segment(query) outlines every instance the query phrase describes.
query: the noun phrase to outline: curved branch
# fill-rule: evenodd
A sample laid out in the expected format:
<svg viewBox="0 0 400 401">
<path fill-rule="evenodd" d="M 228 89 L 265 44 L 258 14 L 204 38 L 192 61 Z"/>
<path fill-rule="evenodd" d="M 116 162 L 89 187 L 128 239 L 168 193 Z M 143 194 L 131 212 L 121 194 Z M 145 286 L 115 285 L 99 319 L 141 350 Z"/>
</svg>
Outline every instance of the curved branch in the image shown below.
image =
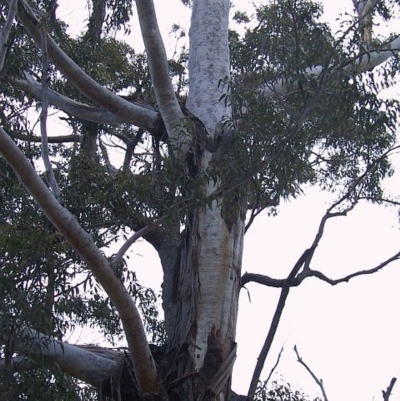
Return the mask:
<svg viewBox="0 0 400 401">
<path fill-rule="evenodd" d="M 48 53 L 51 60 L 59 71 L 84 95 L 89 99 L 103 108 L 111 112 L 122 119 L 129 119 L 133 124 L 146 129 L 153 129 L 157 122 L 158 113 L 134 105 L 104 87 L 94 80 L 88 75 L 67 55 L 60 48 L 52 39 L 48 34 L 47 37 Z M 18 10 L 17 16 L 19 20 L 23 25 L 28 33 L 37 44 L 40 45 L 40 24 L 31 8 L 25 0 L 20 0 L 21 7 Z"/>
<path fill-rule="evenodd" d="M 190 138 L 179 131 L 185 131 L 183 125 L 184 117 L 175 93 L 169 71 L 167 57 L 161 35 L 159 31 L 157 19 L 154 8 L 154 4 L 152 0 L 136 0 L 136 5 L 143 39 L 148 59 L 149 68 L 152 81 L 157 102 L 161 115 L 174 148 L 180 153 L 184 154 L 188 151 Z"/>
<path fill-rule="evenodd" d="M 78 102 L 49 89 L 48 92 L 48 99 L 50 104 L 66 113 L 85 120 L 93 122 L 114 125 L 119 125 L 125 123 L 137 124 L 137 119 L 131 116 L 125 117 L 116 114 L 108 110 L 87 105 L 87 104 Z M 42 86 L 30 74 L 25 73 L 26 80 L 20 79 L 10 79 L 9 81 L 12 86 L 21 89 L 37 99 L 42 101 Z M 144 112 L 149 114 L 149 118 L 154 119 L 154 125 L 141 127 L 143 128 L 148 129 L 154 128 L 159 114 L 149 105 L 130 103 L 132 107 L 139 111 L 140 113 Z M 123 99 L 118 96 L 118 98 Z"/>
<path fill-rule="evenodd" d="M 150 352 L 141 318 L 137 308 L 131 296 L 120 280 L 116 276 L 108 261 L 96 246 L 92 238 L 79 224 L 70 212 L 57 202 L 49 190 L 37 174 L 29 161 L 2 128 L 0 126 L 0 153 L 15 172 L 21 182 L 32 196 L 47 217 L 81 257 L 108 295 L 119 313 L 126 336 L 132 359 L 134 373 L 141 393 L 159 393 L 159 388 L 155 364 Z"/>
<path fill-rule="evenodd" d="M 111 267 L 115 269 L 119 264 L 121 262 L 124 255 L 133 244 L 135 242 L 140 238 L 144 236 L 149 233 L 160 225 L 164 219 L 165 218 L 159 218 L 150 224 L 144 227 L 138 231 L 133 234 L 121 247 L 116 255 L 113 259 L 111 263 Z"/>
<path fill-rule="evenodd" d="M 249 401 L 253 400 L 262 370 L 263 368 L 277 330 L 290 289 L 290 283 L 295 278 L 299 271 L 309 260 L 312 257 L 313 249 L 306 249 L 294 266 L 283 285 L 280 297 L 266 338 L 257 360 L 256 366 L 254 370 L 248 392 L 248 397 Z"/>
<path fill-rule="evenodd" d="M 103 355 L 86 350 L 82 347 L 72 345 L 68 343 L 56 340 L 28 327 L 22 327 L 14 333 L 7 332 L 7 329 L 0 330 L 0 342 L 4 341 L 8 335 L 13 335 L 13 345 L 16 352 L 24 356 L 12 359 L 16 363 L 12 367 L 16 370 L 26 369 L 34 366 L 36 361 L 38 364 L 45 363 L 49 366 L 57 366 L 68 374 L 94 386 L 98 387 L 115 372 L 117 371 L 123 360 L 123 354 L 121 358 L 105 358 Z M 3 322 L 0 316 L 0 328 Z"/>
<path fill-rule="evenodd" d="M 371 269 L 357 271 L 341 278 L 335 279 L 331 279 L 321 272 L 313 269 L 305 269 L 301 272 L 288 283 L 292 287 L 298 287 L 307 277 L 315 277 L 333 286 L 342 283 L 347 282 L 356 277 L 373 274 L 379 271 L 391 263 L 400 259 L 400 252 L 398 252 L 392 256 Z M 242 276 L 241 283 L 241 287 L 250 282 L 254 282 L 268 287 L 281 288 L 285 285 L 287 280 L 283 279 L 275 279 L 265 275 L 248 273 L 247 272 Z"/>
</svg>

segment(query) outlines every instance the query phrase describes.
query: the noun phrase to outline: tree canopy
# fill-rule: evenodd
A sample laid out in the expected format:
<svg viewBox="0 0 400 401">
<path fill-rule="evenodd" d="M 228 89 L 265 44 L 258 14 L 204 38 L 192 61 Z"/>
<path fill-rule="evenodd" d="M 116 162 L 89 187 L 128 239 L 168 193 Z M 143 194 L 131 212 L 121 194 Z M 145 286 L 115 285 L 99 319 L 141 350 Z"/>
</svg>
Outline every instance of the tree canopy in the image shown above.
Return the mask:
<svg viewBox="0 0 400 401">
<path fill-rule="evenodd" d="M 88 2 L 86 26 L 78 36 L 68 35 L 68 26 L 58 15 L 57 0 L 9 0 L 0 8 L 0 85 L 2 104 L 0 111 L 0 311 L 0 400 L 88 400 L 93 399 L 182 400 L 241 399 L 230 391 L 230 377 L 236 354 L 235 337 L 239 292 L 249 281 L 281 289 L 281 296 L 249 388 L 247 400 L 304 399 L 305 395 L 284 384 L 275 383 L 267 390 L 259 381 L 290 290 L 312 276 L 333 285 L 376 272 L 400 258 L 400 251 L 374 267 L 333 280 L 313 268 L 312 261 L 329 219 L 345 215 L 361 201 L 398 205 L 396 198 L 385 193 L 382 182 L 393 174 L 391 156 L 397 149 L 399 100 L 380 97 L 381 91 L 394 85 L 398 79 L 400 39 L 395 33 L 383 39 L 373 33 L 375 23 L 396 17 L 398 1 L 380 0 L 354 1 L 354 15 L 344 15 L 337 33 L 321 20 L 324 11 L 319 3 L 307 0 L 266 1 L 251 15 L 237 9 L 229 18 L 229 0 L 182 1 L 192 12 L 189 44 L 180 45 L 186 30 L 175 24 L 171 32 L 177 37 L 177 49 L 171 60 L 166 57 L 152 1 L 101 0 Z M 244 235 L 260 212 L 276 213 L 281 201 L 299 197 L 307 184 L 337 193 L 337 200 L 329 208 L 310 247 L 301 256 L 286 279 L 240 272 Z M 146 288 L 139 282 L 126 254 L 127 250 L 142 236 L 160 256 L 164 277 L 161 289 Z M 108 349 L 92 345 L 71 346 L 65 339 L 77 327 L 98 327 L 111 347 L 126 340 L 127 349 Z M 131 15 L 137 11 L 146 52 L 138 53 L 129 36 Z M 52 117 L 61 119 L 67 131 L 54 134 L 49 128 Z"/>
</svg>

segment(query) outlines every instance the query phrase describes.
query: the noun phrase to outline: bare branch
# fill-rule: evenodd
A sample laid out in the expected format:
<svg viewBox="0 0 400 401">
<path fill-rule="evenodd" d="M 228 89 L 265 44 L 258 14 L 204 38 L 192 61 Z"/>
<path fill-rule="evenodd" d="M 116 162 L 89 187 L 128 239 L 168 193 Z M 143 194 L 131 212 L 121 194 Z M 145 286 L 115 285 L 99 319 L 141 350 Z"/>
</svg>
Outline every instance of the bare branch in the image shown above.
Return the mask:
<svg viewBox="0 0 400 401">
<path fill-rule="evenodd" d="M 8 39 L 17 10 L 17 0 L 11 0 L 9 4 L 9 8 L 6 21 L 3 28 L 0 33 L 0 71 L 3 70 L 6 54 L 8 47 L 7 43 Z"/>
<path fill-rule="evenodd" d="M 303 360 L 300 356 L 297 350 L 297 348 L 298 347 L 294 346 L 294 350 L 297 356 L 298 360 L 298 362 L 304 366 L 305 368 L 310 374 L 321 390 L 323 395 L 324 401 L 329 401 L 324 388 L 322 379 L 318 379 L 316 376 L 308 366 Z"/>
<path fill-rule="evenodd" d="M 91 236 L 84 231 L 72 214 L 57 201 L 37 174 L 29 161 L 2 128 L 0 126 L 0 153 L 15 172 L 21 182 L 32 196 L 45 214 L 81 257 L 108 295 L 115 306 L 120 316 L 130 350 L 135 375 L 140 393 L 159 393 L 159 388 L 157 377 L 157 371 L 147 341 L 146 336 L 139 312 L 131 296 L 120 280 L 116 276 L 108 261 L 96 246 Z"/>
<path fill-rule="evenodd" d="M 284 348 L 282 347 L 279 353 L 275 364 L 271 370 L 265 382 L 265 386 L 267 385 L 274 372 L 279 364 L 281 356 L 283 352 Z"/>
<path fill-rule="evenodd" d="M 62 202 L 61 193 L 52 168 L 49 156 L 47 134 L 48 99 L 48 82 L 49 78 L 48 75 L 49 65 L 47 49 L 47 41 L 45 29 L 41 28 L 41 35 L 42 65 L 42 108 L 40 116 L 41 138 L 41 148 L 42 158 L 44 163 L 46 175 L 49 185 L 54 196 L 61 204 Z"/>
<path fill-rule="evenodd" d="M 397 378 L 393 377 L 391 380 L 389 385 L 386 390 L 382 390 L 383 400 L 385 401 L 389 401 L 390 396 L 394 386 L 397 380 Z"/>
<path fill-rule="evenodd" d="M 254 396 L 260 376 L 270 349 L 277 330 L 290 289 L 290 283 L 295 278 L 299 271 L 312 255 L 312 249 L 306 249 L 294 266 L 283 285 L 281 293 L 266 339 L 258 357 L 249 388 L 248 393 L 248 397 L 250 401 L 253 400 Z"/>
<path fill-rule="evenodd" d="M 341 278 L 335 279 L 331 279 L 319 271 L 311 269 L 306 269 L 301 272 L 289 283 L 290 287 L 298 287 L 307 277 L 315 277 L 333 286 L 342 283 L 347 282 L 356 277 L 373 274 L 379 271 L 391 263 L 400 259 L 400 251 L 378 265 L 370 269 L 357 271 Z M 245 273 L 242 277 L 241 285 L 243 286 L 251 281 L 268 287 L 281 288 L 285 285 L 286 279 L 276 279 L 263 275 L 259 274 Z"/>
<path fill-rule="evenodd" d="M 182 133 L 184 117 L 174 91 L 169 71 L 167 57 L 161 35 L 159 31 L 153 0 L 136 0 L 136 5 L 143 39 L 148 59 L 150 73 L 159 109 L 168 133 L 174 147 L 180 154 L 186 154 L 189 148 L 190 138 Z"/>
<path fill-rule="evenodd" d="M 144 227 L 138 231 L 133 234 L 121 247 L 116 255 L 113 259 L 111 263 L 111 267 L 115 269 L 121 262 L 124 255 L 133 244 L 135 242 L 139 239 L 147 234 L 159 226 L 164 220 L 164 218 L 159 218 L 150 224 Z"/>
<path fill-rule="evenodd" d="M 252 282 L 260 284 L 269 287 L 278 288 L 282 288 L 285 283 L 286 279 L 276 279 L 265 275 L 245 272 L 241 279 L 241 286 L 244 287 L 247 283 Z M 300 282 L 296 276 L 295 279 L 290 283 L 292 288 L 300 285 L 301 281 Z"/>
<path fill-rule="evenodd" d="M 63 52 L 59 46 L 47 35 L 47 39 L 48 53 L 51 60 L 59 71 L 84 95 L 90 100 L 124 120 L 128 119 L 135 125 L 148 129 L 155 129 L 158 114 L 142 107 L 136 106 L 105 88 L 88 75 L 67 55 Z M 34 41 L 39 45 L 41 41 L 40 28 L 40 24 L 31 8 L 25 0 L 20 0 L 21 6 L 18 11 L 18 18 Z"/>
<path fill-rule="evenodd" d="M 127 117 L 123 117 L 105 109 L 91 106 L 87 104 L 78 102 L 73 100 L 50 89 L 48 91 L 48 100 L 51 105 L 65 112 L 66 113 L 85 120 L 93 122 L 114 125 L 119 125 L 125 123 L 132 123 L 147 129 L 154 129 L 158 115 L 158 113 L 149 105 L 141 103 L 130 103 L 132 107 L 136 108 L 141 113 L 143 112 L 148 113 L 149 117 L 153 122 L 151 126 L 142 126 L 137 123 L 137 118 L 131 116 Z M 21 89 L 38 99 L 42 101 L 42 91 L 41 86 L 30 74 L 25 73 L 26 80 L 20 79 L 9 79 L 10 84 L 17 88 Z"/>
<path fill-rule="evenodd" d="M 363 275 L 372 274 L 380 270 L 392 262 L 400 259 L 400 251 L 375 267 L 368 270 L 364 270 L 353 273 L 341 278 L 333 280 L 328 278 L 322 273 L 318 271 L 310 269 L 310 263 L 323 235 L 327 221 L 331 218 L 335 217 L 346 216 L 356 205 L 362 197 L 356 196 L 347 207 L 339 211 L 334 212 L 339 206 L 350 199 L 351 197 L 363 183 L 363 180 L 377 167 L 380 162 L 392 152 L 400 147 L 396 146 L 385 152 L 366 168 L 366 170 L 357 178 L 343 195 L 328 208 L 320 223 L 314 240 L 309 248 L 310 254 L 304 265 L 304 269 L 289 282 L 283 279 L 275 279 L 268 276 L 258 274 L 246 273 L 241 277 L 241 287 L 251 281 L 270 287 L 282 288 L 286 285 L 293 287 L 300 285 L 303 280 L 308 277 L 316 277 L 332 285 L 338 284 L 342 282 L 346 282 L 355 277 Z"/>
</svg>

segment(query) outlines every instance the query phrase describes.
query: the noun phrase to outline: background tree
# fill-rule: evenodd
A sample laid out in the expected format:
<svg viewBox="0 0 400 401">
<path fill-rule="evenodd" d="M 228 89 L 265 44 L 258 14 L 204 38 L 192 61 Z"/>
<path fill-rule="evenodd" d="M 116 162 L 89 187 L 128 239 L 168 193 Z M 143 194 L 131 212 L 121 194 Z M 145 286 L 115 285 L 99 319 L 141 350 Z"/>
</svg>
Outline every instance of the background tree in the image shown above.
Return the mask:
<svg viewBox="0 0 400 401">
<path fill-rule="evenodd" d="M 396 149 L 397 101 L 380 99 L 379 91 L 395 83 L 400 40 L 396 35 L 381 40 L 372 36 L 374 18 L 390 19 L 398 4 L 394 1 L 357 1 L 355 16 L 342 21 L 342 31 L 336 37 L 321 20 L 321 6 L 309 1 L 272 1 L 258 8 L 253 22 L 245 13 L 235 13 L 234 20 L 245 27 L 243 35 L 229 28 L 229 0 L 193 0 L 189 44 L 172 60 L 167 59 L 151 1 L 135 0 L 146 52 L 142 55 L 114 35 L 118 31 L 129 32 L 129 20 L 134 8 L 133 1 L 98 1 L 91 4 L 86 30 L 76 39 L 67 35 L 66 26 L 57 16 L 57 1 L 3 1 L 1 43 L 3 107 L 0 114 L 1 192 L 1 302 L 2 383 L 6 399 L 30 399 L 37 396 L 37 384 L 47 399 L 91 399 L 90 390 L 78 384 L 83 381 L 97 388 L 101 397 L 117 399 L 224 400 L 241 398 L 230 391 L 230 378 L 236 354 L 235 338 L 239 291 L 249 281 L 282 289 L 279 303 L 246 396 L 266 398 L 257 385 L 291 287 L 312 276 L 333 284 L 377 271 L 400 257 L 397 253 L 375 267 L 334 281 L 312 268 L 312 259 L 329 218 L 344 215 L 360 201 L 397 203 L 384 195 L 380 182 L 393 173 L 388 157 Z M 304 183 L 338 191 L 338 200 L 329 208 L 310 247 L 303 252 L 286 280 L 241 273 L 244 234 L 258 214 L 267 209 L 272 212 L 281 200 L 300 195 Z M 163 269 L 162 301 L 164 320 L 159 320 L 154 291 L 142 287 L 124 259 L 125 252 L 141 236 L 157 250 Z M 77 324 L 99 326 L 111 344 L 124 337 L 128 343 L 126 352 L 92 346 L 73 346 L 63 341 L 65 334 Z M 47 118 L 50 105 L 62 110 L 71 135 L 47 136 Z M 40 137 L 24 111 L 32 106 L 40 112 Z M 123 150 L 123 160 L 118 164 L 112 163 L 114 149 Z M 110 254 L 110 244 L 124 242 L 116 254 Z"/>
</svg>

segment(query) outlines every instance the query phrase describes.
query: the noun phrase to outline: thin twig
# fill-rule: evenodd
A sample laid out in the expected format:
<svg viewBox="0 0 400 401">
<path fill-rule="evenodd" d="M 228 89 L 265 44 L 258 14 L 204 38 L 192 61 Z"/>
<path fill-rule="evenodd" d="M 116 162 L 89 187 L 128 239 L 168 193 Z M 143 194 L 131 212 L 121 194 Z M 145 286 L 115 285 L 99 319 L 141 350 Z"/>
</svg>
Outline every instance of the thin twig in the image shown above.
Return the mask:
<svg viewBox="0 0 400 401">
<path fill-rule="evenodd" d="M 49 186 L 55 198 L 62 204 L 61 193 L 52 168 L 49 156 L 48 144 L 47 127 L 48 105 L 48 98 L 47 94 L 48 90 L 48 83 L 49 79 L 48 75 L 49 67 L 49 62 L 47 48 L 47 36 L 44 28 L 41 28 L 41 33 L 42 67 L 42 108 L 40 117 L 41 137 L 41 149 L 42 157 Z"/>
<path fill-rule="evenodd" d="M 329 401 L 323 385 L 323 381 L 322 379 L 318 379 L 311 369 L 308 366 L 303 360 L 300 356 L 297 350 L 297 348 L 298 347 L 294 346 L 294 350 L 297 356 L 298 360 L 299 363 L 302 364 L 305 368 L 310 374 L 314 380 L 320 388 L 322 392 L 324 401 Z"/>
<path fill-rule="evenodd" d="M 277 367 L 280 361 L 281 356 L 283 352 L 284 348 L 282 347 L 279 353 L 275 364 L 271 370 L 266 380 L 264 385 L 266 386 L 268 383 L 273 374 Z"/>
</svg>

